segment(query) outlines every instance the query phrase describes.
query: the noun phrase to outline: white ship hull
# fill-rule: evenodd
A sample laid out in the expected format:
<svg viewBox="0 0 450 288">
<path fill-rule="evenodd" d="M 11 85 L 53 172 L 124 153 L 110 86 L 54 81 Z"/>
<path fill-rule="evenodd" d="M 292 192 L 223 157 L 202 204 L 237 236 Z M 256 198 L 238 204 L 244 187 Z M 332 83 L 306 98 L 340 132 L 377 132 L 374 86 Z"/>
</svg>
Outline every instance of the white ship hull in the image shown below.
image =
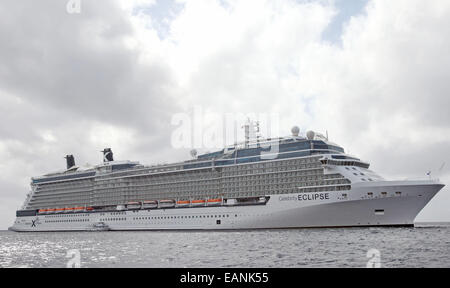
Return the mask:
<svg viewBox="0 0 450 288">
<path fill-rule="evenodd" d="M 414 224 L 414 220 L 417 215 L 444 185 L 436 181 L 426 180 L 424 181 L 382 181 L 367 183 L 355 183 L 350 190 L 276 195 L 270 195 L 270 200 L 263 205 L 220 206 L 137 210 L 102 212 L 76 213 L 53 215 L 41 215 L 17 218 L 10 230 L 27 232 L 42 231 L 96 231 L 95 226 L 101 223 L 107 225 L 108 230 L 220 230 L 255 229 L 303 228 L 314 227 L 400 226 L 410 226 Z"/>
</svg>

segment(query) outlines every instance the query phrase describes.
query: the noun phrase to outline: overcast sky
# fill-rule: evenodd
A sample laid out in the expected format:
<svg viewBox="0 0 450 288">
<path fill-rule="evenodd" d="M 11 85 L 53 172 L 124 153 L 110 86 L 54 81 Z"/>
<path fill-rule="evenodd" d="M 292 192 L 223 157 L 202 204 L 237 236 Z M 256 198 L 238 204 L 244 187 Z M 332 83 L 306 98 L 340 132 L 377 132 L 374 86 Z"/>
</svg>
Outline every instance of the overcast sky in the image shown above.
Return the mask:
<svg viewBox="0 0 450 288">
<path fill-rule="evenodd" d="M 450 1 L 382 0 L 265 1 L 261 0 L 134 0 L 81 0 L 81 13 L 67 13 L 67 0 L 1 0 L 0 8 L 0 229 L 5 229 L 13 223 L 16 209 L 20 207 L 29 189 L 30 177 L 65 168 L 64 155 L 75 154 L 77 164 L 98 164 L 102 159 L 100 149 L 112 146 L 116 159 L 140 160 L 144 165 L 188 159 L 188 150 L 176 149 L 171 145 L 171 135 L 176 127 L 171 124 L 172 115 L 191 111 L 196 106 L 213 113 L 280 113 L 281 132 L 287 135 L 294 124 L 303 130 L 329 131 L 330 140 L 341 145 L 349 152 L 371 163 L 372 169 L 389 179 L 423 177 L 429 169 L 445 183 L 450 183 Z M 450 189 L 444 188 L 420 214 L 416 221 L 450 221 Z"/>
</svg>

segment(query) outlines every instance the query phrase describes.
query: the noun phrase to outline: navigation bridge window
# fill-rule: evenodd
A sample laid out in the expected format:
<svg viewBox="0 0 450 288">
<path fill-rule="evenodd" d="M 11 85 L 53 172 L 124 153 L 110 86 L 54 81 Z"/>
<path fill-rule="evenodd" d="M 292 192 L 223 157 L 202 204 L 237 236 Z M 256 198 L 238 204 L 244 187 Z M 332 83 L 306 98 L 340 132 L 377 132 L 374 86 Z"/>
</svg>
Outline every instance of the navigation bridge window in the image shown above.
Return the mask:
<svg viewBox="0 0 450 288">
<path fill-rule="evenodd" d="M 370 165 L 370 164 L 360 161 L 354 158 L 348 157 L 349 159 L 342 160 L 340 159 L 328 159 L 330 158 L 321 159 L 320 162 L 324 165 L 346 166 L 354 166 L 368 169 Z M 353 174 L 357 175 L 356 173 Z"/>
</svg>

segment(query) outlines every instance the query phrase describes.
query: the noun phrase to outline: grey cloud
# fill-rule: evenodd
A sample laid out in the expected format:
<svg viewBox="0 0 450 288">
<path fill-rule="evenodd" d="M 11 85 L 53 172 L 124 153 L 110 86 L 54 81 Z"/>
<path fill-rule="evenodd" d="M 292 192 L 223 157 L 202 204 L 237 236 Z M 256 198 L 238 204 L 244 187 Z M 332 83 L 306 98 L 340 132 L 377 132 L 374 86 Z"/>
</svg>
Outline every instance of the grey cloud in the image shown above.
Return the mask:
<svg viewBox="0 0 450 288">
<path fill-rule="evenodd" d="M 170 147 L 170 130 L 165 123 L 170 123 L 171 116 L 178 108 L 175 99 L 177 86 L 170 70 L 163 59 L 142 60 L 142 50 L 125 45 L 125 39 L 135 37 L 133 27 L 128 16 L 117 6 L 117 2 L 108 0 L 82 1 L 81 14 L 67 14 L 66 9 L 67 1 L 55 0 L 34 1 L 30 0 L 7 0 L 0 3 L 0 131 L 0 154 L 2 161 L 0 168 L 2 188 L 0 192 L 2 202 L 7 201 L 8 218 L 0 222 L 0 228 L 4 229 L 12 223 L 16 208 L 22 203 L 28 190 L 30 177 L 65 168 L 63 155 L 75 153 L 77 164 L 98 164 L 101 160 L 100 150 L 105 140 L 92 138 L 96 126 L 113 128 L 111 137 L 128 144 L 121 147 L 113 147 L 118 159 L 133 158 L 140 161 L 139 152 L 130 152 L 136 147 L 145 151 L 144 160 L 155 161 L 155 147 Z M 170 156 L 168 149 L 161 149 L 159 157 Z M 109 146 L 114 143 L 104 143 Z"/>
<path fill-rule="evenodd" d="M 139 62 L 139 52 L 127 48 L 124 43 L 125 38 L 133 36 L 131 24 L 120 13 L 113 1 L 82 1 L 82 14 L 67 14 L 64 1 L 5 1 L 0 5 L 4 6 L 0 19 L 0 33 L 3 42 L 0 48 L 0 59 L 2 66 L 0 73 L 0 89 L 18 96 L 33 103 L 64 111 L 88 118 L 117 123 L 155 128 L 153 121 L 142 121 L 146 115 L 166 117 L 165 111 L 170 111 L 172 104 L 164 87 L 173 86 L 170 72 L 161 61 L 144 65 Z"/>
</svg>

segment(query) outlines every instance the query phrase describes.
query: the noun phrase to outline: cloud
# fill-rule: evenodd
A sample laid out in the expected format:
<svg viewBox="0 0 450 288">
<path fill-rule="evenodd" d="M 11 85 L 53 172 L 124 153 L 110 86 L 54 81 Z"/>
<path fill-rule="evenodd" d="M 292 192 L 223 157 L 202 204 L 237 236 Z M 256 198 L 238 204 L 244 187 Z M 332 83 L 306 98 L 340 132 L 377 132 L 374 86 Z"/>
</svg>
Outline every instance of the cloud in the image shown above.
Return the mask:
<svg viewBox="0 0 450 288">
<path fill-rule="evenodd" d="M 133 36 L 132 23 L 112 1 L 83 1 L 82 13 L 75 15 L 68 14 L 60 1 L 42 1 L 37 4 L 29 4 L 32 9 L 25 9 L 22 0 L 20 3 L 10 2 L 1 23 L 0 34 L 4 36 L 4 44 L 0 49 L 0 55 L 3 68 L 0 73 L 2 80 L 1 90 L 14 94 L 22 99 L 42 106 L 64 110 L 68 114 L 82 112 L 84 117 L 123 124 L 135 124 L 142 119 L 142 115 L 150 113 L 161 115 L 170 106 L 165 97 L 155 97 L 159 95 L 166 95 L 165 86 L 171 86 L 171 75 L 167 67 L 157 58 L 142 64 L 139 50 L 127 48 L 126 39 Z"/>
<path fill-rule="evenodd" d="M 172 25 L 172 41 L 177 44 L 169 58 L 175 60 L 181 84 L 187 93 L 187 104 L 199 103 L 215 111 L 225 112 L 236 111 L 268 112 L 277 111 L 283 115 L 282 120 L 286 133 L 295 120 L 304 129 L 328 130 L 333 140 L 372 164 L 372 168 L 390 179 L 421 176 L 431 169 L 445 181 L 450 179 L 449 169 L 437 173 L 442 163 L 450 161 L 446 148 L 450 145 L 449 97 L 450 87 L 447 77 L 450 66 L 450 57 L 446 51 L 450 47 L 449 26 L 450 4 L 435 1 L 430 5 L 421 1 L 369 1 L 362 13 L 354 16 L 345 24 L 340 44 L 322 40 L 322 35 L 337 14 L 333 2 L 304 2 L 230 1 L 225 5 L 213 2 L 204 3 L 186 1 L 184 10 Z M 439 201 L 448 203 L 450 199 L 446 188 L 422 214 L 422 218 L 433 218 L 433 206 Z"/>
<path fill-rule="evenodd" d="M 178 108 L 174 98 L 177 88 L 171 69 L 159 55 L 148 56 L 152 46 L 146 46 L 144 51 L 140 45 L 130 45 L 130 39 L 136 38 L 138 31 L 128 6 L 119 1 L 82 1 L 81 14 L 70 14 L 66 12 L 66 1 L 48 0 L 44 1 L 3 1 L 0 5 L 0 34 L 2 41 L 0 48 L 0 121 L 0 154 L 2 158 L 0 182 L 5 189 L 1 193 L 2 199 L 8 199 L 10 218 L 0 224 L 2 229 L 11 224 L 15 209 L 21 204 L 29 190 L 29 177 L 64 168 L 64 155 L 74 153 L 78 164 L 90 163 L 95 165 L 102 160 L 99 150 L 105 147 L 114 147 L 121 159 L 133 155 L 132 148 L 149 145 L 164 146 L 170 138 L 170 131 L 165 123 L 170 123 L 170 117 Z"/>
<path fill-rule="evenodd" d="M 367 7 L 364 15 L 352 18 L 344 30 L 342 47 L 316 44 L 302 55 L 302 64 L 299 80 L 300 92 L 314 99 L 313 111 L 319 127 L 330 129 L 344 146 L 356 148 L 363 153 L 369 153 L 379 159 L 375 151 L 381 148 L 396 154 L 411 156 L 411 159 L 427 160 L 429 155 L 441 150 L 449 141 L 449 119 L 444 107 L 448 106 L 450 100 L 446 95 L 450 89 L 450 85 L 445 78 L 450 65 L 450 58 L 444 49 L 450 45 L 450 37 L 445 37 L 449 19 L 443 16 L 450 13 L 450 4 L 433 2 L 431 6 L 417 1 L 396 1 L 395 4 L 384 1 L 371 1 Z M 434 161 L 442 161 L 447 153 L 435 153 Z M 402 164 L 386 161 L 382 168 L 395 167 Z"/>
<path fill-rule="evenodd" d="M 441 164 L 450 160 L 446 148 L 450 143 L 450 118 L 446 110 L 450 103 L 449 93 L 450 85 L 446 78 L 450 67 L 450 57 L 446 51 L 450 47 L 449 24 L 450 4 L 446 2 L 424 3 L 420 1 L 370 1 L 364 14 L 352 18 L 345 28 L 342 37 L 342 47 L 337 45 L 329 46 L 318 43 L 311 49 L 302 55 L 303 63 L 299 85 L 302 91 L 314 99 L 314 113 L 318 127 L 330 129 L 338 142 L 358 155 L 372 162 L 372 167 L 386 176 L 401 177 L 424 175 L 429 168 L 436 173 Z M 422 214 L 432 219 L 433 205 L 439 201 L 449 203 L 448 189 L 444 189 Z M 448 169 L 440 173 L 444 181 L 450 179 Z M 447 221 L 450 216 L 447 211 Z"/>
</svg>

